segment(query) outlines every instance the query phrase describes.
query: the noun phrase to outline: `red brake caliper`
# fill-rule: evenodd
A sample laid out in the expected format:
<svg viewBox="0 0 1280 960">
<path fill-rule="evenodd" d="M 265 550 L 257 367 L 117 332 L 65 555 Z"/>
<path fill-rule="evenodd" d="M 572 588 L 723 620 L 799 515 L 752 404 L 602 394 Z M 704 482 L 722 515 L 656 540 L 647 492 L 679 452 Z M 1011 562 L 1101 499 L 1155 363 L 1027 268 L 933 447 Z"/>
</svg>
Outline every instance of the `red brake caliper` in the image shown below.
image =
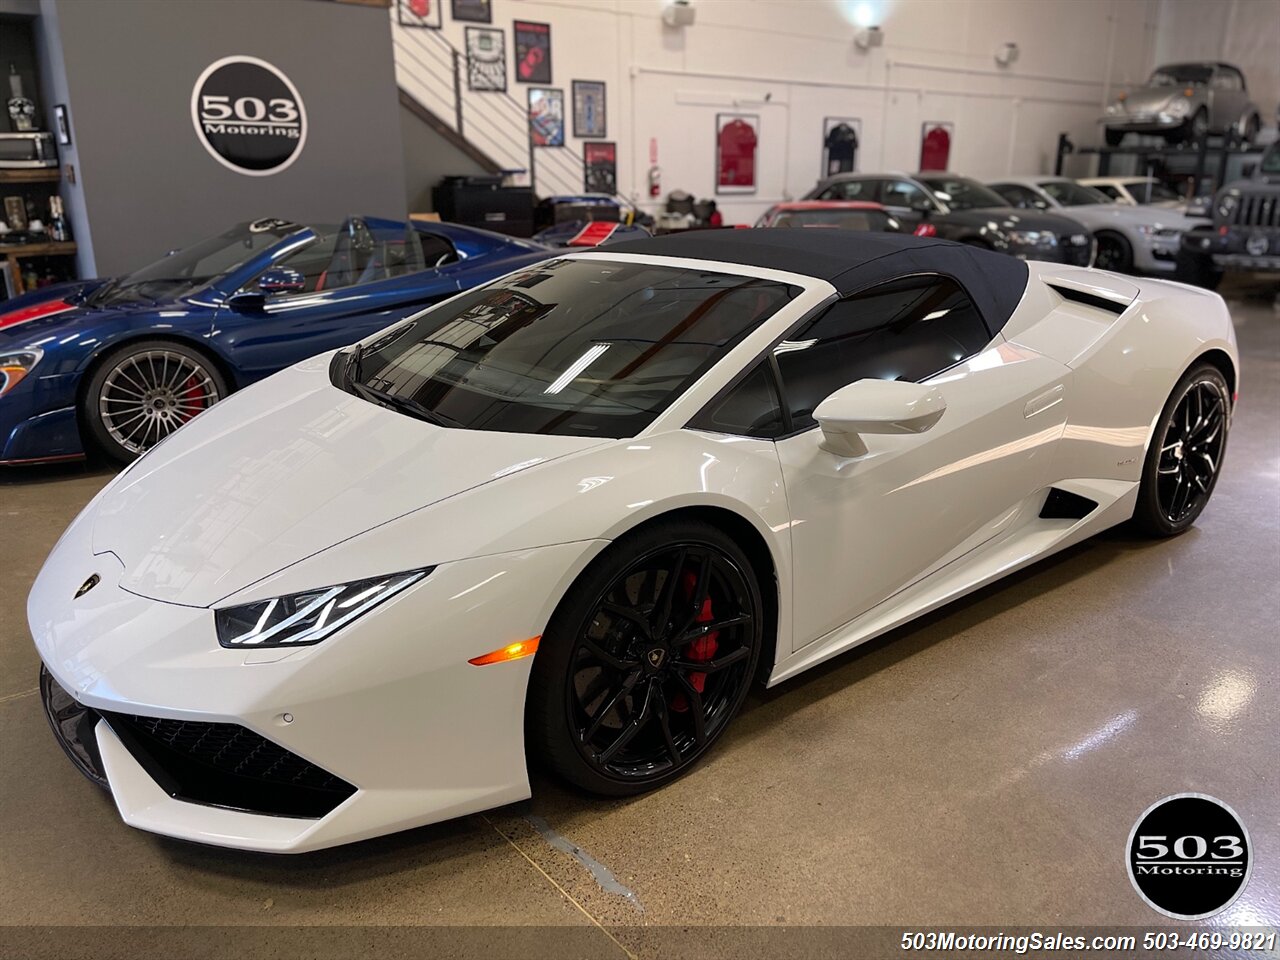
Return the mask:
<svg viewBox="0 0 1280 960">
<path fill-rule="evenodd" d="M 695 662 L 704 662 L 713 659 L 718 646 L 718 631 L 712 631 L 693 640 L 684 647 L 683 654 L 685 659 Z M 711 622 L 714 618 L 711 598 L 708 594 L 696 616 L 694 622 L 699 624 Z M 697 585 L 697 575 L 690 571 L 685 573 L 682 580 L 686 597 L 691 600 Z M 689 683 L 701 694 L 704 690 L 707 674 L 699 672 L 691 672 L 688 676 Z M 681 712 L 688 710 L 688 703 L 683 693 L 677 693 L 671 702 L 672 709 Z"/>
<path fill-rule="evenodd" d="M 180 398 L 179 417 L 183 423 L 187 422 L 203 409 L 202 399 L 203 395 L 197 376 L 193 374 L 184 383 L 180 389 L 179 398 Z"/>
</svg>

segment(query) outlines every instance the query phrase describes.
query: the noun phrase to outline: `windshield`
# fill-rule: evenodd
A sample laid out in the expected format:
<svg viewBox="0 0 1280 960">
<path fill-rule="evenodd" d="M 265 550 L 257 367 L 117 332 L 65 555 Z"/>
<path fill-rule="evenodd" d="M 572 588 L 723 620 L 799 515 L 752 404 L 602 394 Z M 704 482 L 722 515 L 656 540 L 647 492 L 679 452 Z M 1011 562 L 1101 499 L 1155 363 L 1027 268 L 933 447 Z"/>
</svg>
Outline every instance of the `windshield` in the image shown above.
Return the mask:
<svg viewBox="0 0 1280 960">
<path fill-rule="evenodd" d="M 1063 206 L 1074 206 L 1108 204 L 1113 202 L 1110 198 L 1092 188 L 1080 185 L 1070 181 L 1062 180 L 1052 180 L 1039 183 L 1042 190 L 1054 200 Z"/>
<path fill-rule="evenodd" d="M 1139 181 L 1141 182 L 1127 184 L 1127 189 L 1137 204 L 1149 204 L 1175 202 L 1184 199 L 1181 195 L 1167 186 L 1156 181 Z"/>
<path fill-rule="evenodd" d="M 142 299 L 148 300 L 171 299 L 185 296 L 206 285 L 214 279 L 235 269 L 259 253 L 275 245 L 283 238 L 302 229 L 299 225 L 273 220 L 239 224 L 223 233 L 174 252 L 142 269 L 106 284 L 91 298 L 96 302 Z"/>
<path fill-rule="evenodd" d="M 1158 68 L 1152 75 L 1149 82 L 1149 86 L 1178 86 L 1204 84 L 1208 83 L 1213 71 L 1212 66 L 1189 64 L 1187 65 L 1171 65 Z"/>
<path fill-rule="evenodd" d="M 893 229 L 891 219 L 885 212 L 874 210 L 851 210 L 829 209 L 827 210 L 785 210 L 776 214 L 768 225 L 772 227 L 820 227 L 867 231 L 887 231 Z"/>
<path fill-rule="evenodd" d="M 978 182 L 960 177 L 921 177 L 920 179 L 944 202 L 950 207 L 957 210 L 977 209 L 1007 206 L 1007 202 L 996 193 Z"/>
<path fill-rule="evenodd" d="M 614 262 L 593 259 L 548 261 L 469 293 L 395 327 L 363 349 L 343 385 L 368 399 L 448 426 L 505 432 L 622 438 L 637 434 L 740 339 L 787 303 L 799 290 L 786 284 L 740 276 L 682 268 Z"/>
</svg>

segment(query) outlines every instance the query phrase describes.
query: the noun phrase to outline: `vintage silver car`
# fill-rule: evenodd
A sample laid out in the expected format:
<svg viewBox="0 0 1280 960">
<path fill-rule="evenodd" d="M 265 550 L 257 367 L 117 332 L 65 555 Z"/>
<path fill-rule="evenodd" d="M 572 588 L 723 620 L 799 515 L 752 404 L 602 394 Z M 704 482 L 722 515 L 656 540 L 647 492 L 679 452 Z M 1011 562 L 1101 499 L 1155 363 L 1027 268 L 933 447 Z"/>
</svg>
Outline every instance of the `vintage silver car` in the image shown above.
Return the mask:
<svg viewBox="0 0 1280 960">
<path fill-rule="evenodd" d="M 1117 147 L 1128 132 L 1163 135 L 1170 142 L 1198 142 L 1211 133 L 1237 136 L 1252 144 L 1261 126 L 1258 108 L 1249 98 L 1243 73 L 1237 68 L 1226 63 L 1198 62 L 1165 65 L 1157 68 L 1146 84 L 1119 93 L 1099 122 L 1104 124 L 1106 143 Z"/>
</svg>

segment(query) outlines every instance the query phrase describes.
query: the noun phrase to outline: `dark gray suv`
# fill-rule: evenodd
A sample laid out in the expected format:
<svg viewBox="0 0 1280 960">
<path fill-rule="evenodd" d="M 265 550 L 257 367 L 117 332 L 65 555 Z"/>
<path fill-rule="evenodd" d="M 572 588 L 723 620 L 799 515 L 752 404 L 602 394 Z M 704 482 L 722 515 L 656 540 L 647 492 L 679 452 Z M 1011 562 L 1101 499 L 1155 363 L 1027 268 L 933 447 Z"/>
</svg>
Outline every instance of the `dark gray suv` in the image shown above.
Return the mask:
<svg viewBox="0 0 1280 960">
<path fill-rule="evenodd" d="M 965 243 L 1028 259 L 1088 266 L 1092 261 L 1095 246 L 1090 232 L 1077 221 L 1061 215 L 1011 208 L 1002 197 L 977 181 L 947 173 L 931 172 L 916 174 L 841 174 L 820 181 L 803 199 L 860 200 L 878 202 L 903 224 L 903 229 Z"/>
</svg>

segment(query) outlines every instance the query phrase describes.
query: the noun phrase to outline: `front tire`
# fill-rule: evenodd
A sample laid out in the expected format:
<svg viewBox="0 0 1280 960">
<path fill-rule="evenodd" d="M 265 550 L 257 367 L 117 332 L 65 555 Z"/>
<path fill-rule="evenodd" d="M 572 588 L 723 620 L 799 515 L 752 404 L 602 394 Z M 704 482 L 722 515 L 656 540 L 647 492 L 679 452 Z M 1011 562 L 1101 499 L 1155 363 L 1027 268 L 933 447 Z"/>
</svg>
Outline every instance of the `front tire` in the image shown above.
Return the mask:
<svg viewBox="0 0 1280 960">
<path fill-rule="evenodd" d="M 558 775 L 588 792 L 609 796 L 628 796 L 654 789 L 686 773 L 707 753 L 739 710 L 755 674 L 765 628 L 763 599 L 750 559 L 726 533 L 703 521 L 662 520 L 618 539 L 578 577 L 553 616 L 534 659 L 526 713 L 526 740 L 533 755 Z"/>
<path fill-rule="evenodd" d="M 207 356 L 193 348 L 172 341 L 146 340 L 130 343 L 109 354 L 93 373 L 85 390 L 81 406 L 82 422 L 95 447 L 111 460 L 127 465 L 189 420 L 228 394 L 227 382 Z"/>
<path fill-rule="evenodd" d="M 1221 371 L 1211 364 L 1202 362 L 1196 365 L 1182 377 L 1168 399 L 1157 423 L 1145 461 L 1133 521 L 1139 531 L 1154 538 L 1179 535 L 1192 525 L 1208 503 L 1219 476 L 1230 427 L 1231 403 L 1229 388 Z"/>
<path fill-rule="evenodd" d="M 1097 247 L 1094 264 L 1097 268 L 1123 273 L 1130 273 L 1133 268 L 1133 253 L 1131 245 L 1122 235 L 1107 231 L 1096 233 Z"/>
</svg>

